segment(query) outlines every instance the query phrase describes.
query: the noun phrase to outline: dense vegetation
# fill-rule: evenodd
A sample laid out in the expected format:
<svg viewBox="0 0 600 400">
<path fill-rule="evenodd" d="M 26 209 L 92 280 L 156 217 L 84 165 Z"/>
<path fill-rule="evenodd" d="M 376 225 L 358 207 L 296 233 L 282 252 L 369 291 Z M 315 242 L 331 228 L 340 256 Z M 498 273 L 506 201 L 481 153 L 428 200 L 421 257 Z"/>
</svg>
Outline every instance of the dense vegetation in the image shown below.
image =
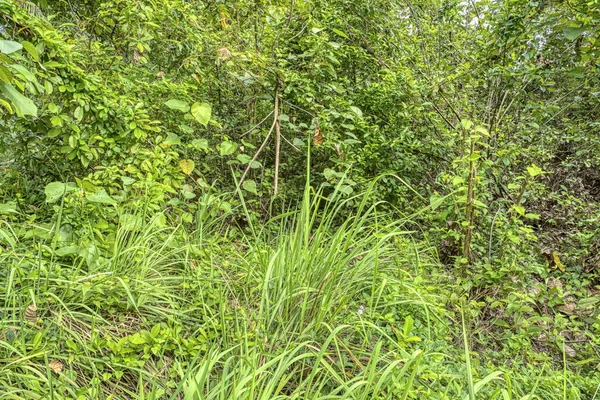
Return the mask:
<svg viewBox="0 0 600 400">
<path fill-rule="evenodd" d="M 0 0 L 0 371 L 0 398 L 13 399 L 528 399 L 600 399 L 600 137 L 600 2 L 596 0 L 477 0 L 473 1 L 381 0 Z"/>
</svg>

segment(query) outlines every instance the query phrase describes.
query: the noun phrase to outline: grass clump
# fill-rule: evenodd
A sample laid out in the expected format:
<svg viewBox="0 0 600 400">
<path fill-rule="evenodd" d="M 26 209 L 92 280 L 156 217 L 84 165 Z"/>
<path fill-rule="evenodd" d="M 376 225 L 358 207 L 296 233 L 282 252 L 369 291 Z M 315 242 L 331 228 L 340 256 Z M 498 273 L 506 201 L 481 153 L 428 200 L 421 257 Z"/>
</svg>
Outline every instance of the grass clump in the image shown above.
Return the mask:
<svg viewBox="0 0 600 400">
<path fill-rule="evenodd" d="M 470 307 L 463 301 L 456 310 L 445 303 L 453 297 L 449 285 L 440 291 L 446 276 L 436 265 L 428 246 L 420 243 L 405 222 L 393 222 L 367 201 L 369 193 L 344 200 L 313 193 L 307 188 L 301 208 L 288 212 L 229 240 L 226 216 L 209 218 L 219 201 L 203 199 L 197 217 L 197 231 L 189 232 L 179 226 L 169 227 L 163 215 L 130 214 L 103 247 L 65 255 L 66 244 L 27 237 L 26 233 L 39 228 L 20 224 L 11 228 L 14 245 L 2 253 L 3 307 L 0 384 L 5 398 L 106 399 L 128 398 L 147 399 L 369 399 L 460 398 L 545 399 L 580 398 L 596 381 L 548 365 L 535 377 L 496 360 L 485 359 L 470 350 L 471 333 L 467 323 L 456 323 L 458 314 Z M 347 214 L 350 201 L 356 212 Z"/>
</svg>

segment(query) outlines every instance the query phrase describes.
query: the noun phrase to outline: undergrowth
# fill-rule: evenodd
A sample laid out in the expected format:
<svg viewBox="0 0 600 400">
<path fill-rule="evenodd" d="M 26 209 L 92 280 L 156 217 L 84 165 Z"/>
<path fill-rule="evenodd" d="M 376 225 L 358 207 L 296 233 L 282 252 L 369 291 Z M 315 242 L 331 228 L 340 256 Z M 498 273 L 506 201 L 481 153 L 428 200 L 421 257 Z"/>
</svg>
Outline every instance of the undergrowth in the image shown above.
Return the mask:
<svg viewBox="0 0 600 400">
<path fill-rule="evenodd" d="M 227 214 L 214 212 L 220 199 L 206 196 L 199 201 L 196 230 L 190 232 L 179 226 L 169 226 L 164 215 L 138 211 L 123 219 L 116 233 L 99 248 L 73 254 L 56 236 L 36 234 L 42 228 L 25 224 L 5 224 L 1 230 L 11 244 L 2 251 L 2 340 L 0 344 L 0 397 L 8 399 L 278 399 L 457 399 L 594 399 L 600 377 L 584 364 L 550 357 L 529 360 L 527 366 L 516 361 L 521 351 L 508 347 L 492 355 L 474 349 L 477 325 L 472 321 L 477 304 L 457 295 L 453 279 L 436 261 L 435 252 L 408 227 L 411 218 L 393 222 L 363 195 L 343 200 L 334 196 L 326 199 L 307 186 L 301 207 L 242 231 L 230 227 Z M 349 203 L 357 211 L 347 218 Z"/>
</svg>

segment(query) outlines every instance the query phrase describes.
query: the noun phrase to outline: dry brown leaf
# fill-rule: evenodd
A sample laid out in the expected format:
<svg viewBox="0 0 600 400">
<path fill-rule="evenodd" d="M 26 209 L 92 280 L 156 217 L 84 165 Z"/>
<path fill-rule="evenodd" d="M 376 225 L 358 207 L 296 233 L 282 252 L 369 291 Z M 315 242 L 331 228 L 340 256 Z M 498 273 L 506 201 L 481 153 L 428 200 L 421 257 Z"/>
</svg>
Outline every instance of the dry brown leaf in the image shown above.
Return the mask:
<svg viewBox="0 0 600 400">
<path fill-rule="evenodd" d="M 565 353 L 569 356 L 571 357 L 575 357 L 577 353 L 576 352 L 574 348 L 566 344 L 564 344 Z"/>
<path fill-rule="evenodd" d="M 575 303 L 570 301 L 566 301 L 565 304 L 566 305 L 559 306 L 558 309 L 564 313 L 570 315 L 574 314 L 576 309 L 576 305 Z"/>
<path fill-rule="evenodd" d="M 54 360 L 49 363 L 49 368 L 54 372 L 58 374 L 62 372 L 64 367 L 64 366 L 60 361 Z"/>
<path fill-rule="evenodd" d="M 28 322 L 34 323 L 36 322 L 38 317 L 37 312 L 37 307 L 32 304 L 27 307 L 27 308 L 24 313 L 24 320 Z"/>
<path fill-rule="evenodd" d="M 143 52 L 139 51 L 137 47 L 135 49 L 134 47 L 133 62 L 134 64 L 138 64 L 143 56 Z"/>
<path fill-rule="evenodd" d="M 315 127 L 315 131 L 313 137 L 313 144 L 316 146 L 323 144 L 324 140 L 324 138 L 319 126 L 318 125 Z"/>
<path fill-rule="evenodd" d="M 158 78 L 161 78 L 165 76 L 165 72 L 163 71 L 160 71 L 154 75 Z"/>
<path fill-rule="evenodd" d="M 231 52 L 228 48 L 224 47 L 216 50 L 217 52 L 218 57 L 225 60 L 229 58 L 230 57 L 232 53 Z"/>
</svg>

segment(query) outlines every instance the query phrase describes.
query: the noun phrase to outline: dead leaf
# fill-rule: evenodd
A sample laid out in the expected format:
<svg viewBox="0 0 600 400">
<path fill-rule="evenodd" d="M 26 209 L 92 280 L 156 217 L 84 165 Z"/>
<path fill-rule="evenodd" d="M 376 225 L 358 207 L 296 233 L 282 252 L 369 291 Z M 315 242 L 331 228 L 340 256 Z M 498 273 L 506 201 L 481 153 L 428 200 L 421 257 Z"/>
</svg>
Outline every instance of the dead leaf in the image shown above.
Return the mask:
<svg viewBox="0 0 600 400">
<path fill-rule="evenodd" d="M 163 71 L 160 71 L 154 75 L 158 78 L 161 78 L 165 76 L 165 72 Z"/>
<path fill-rule="evenodd" d="M 319 126 L 318 125 L 315 127 L 315 131 L 313 137 L 313 144 L 316 146 L 323 144 L 324 140 L 324 138 Z"/>
<path fill-rule="evenodd" d="M 571 357 L 576 357 L 576 353 L 577 354 L 574 348 L 566 344 L 564 344 L 564 349 L 566 354 Z"/>
<path fill-rule="evenodd" d="M 37 307 L 32 304 L 27 307 L 27 308 L 24 313 L 24 320 L 28 322 L 34 323 L 36 322 L 38 317 L 37 312 Z"/>
<path fill-rule="evenodd" d="M 224 60 L 228 59 L 231 55 L 232 54 L 230 50 L 228 48 L 224 47 L 216 50 L 219 58 Z"/>
<path fill-rule="evenodd" d="M 62 372 L 64 367 L 64 366 L 60 361 L 54 360 L 50 362 L 48 366 L 54 372 L 58 374 Z"/>
</svg>

